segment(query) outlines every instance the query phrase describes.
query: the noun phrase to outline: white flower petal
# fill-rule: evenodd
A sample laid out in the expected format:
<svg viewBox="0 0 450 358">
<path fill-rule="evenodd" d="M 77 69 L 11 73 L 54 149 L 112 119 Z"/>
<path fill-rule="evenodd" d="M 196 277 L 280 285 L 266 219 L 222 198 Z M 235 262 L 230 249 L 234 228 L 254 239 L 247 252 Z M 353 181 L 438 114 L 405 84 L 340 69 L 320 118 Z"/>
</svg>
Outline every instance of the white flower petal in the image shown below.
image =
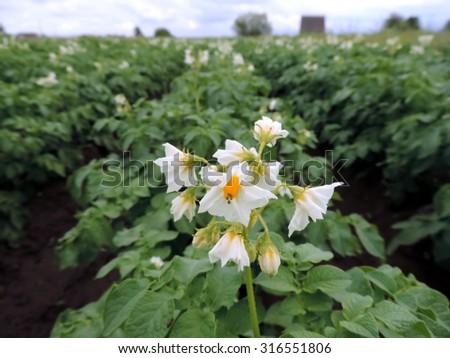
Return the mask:
<svg viewBox="0 0 450 358">
<path fill-rule="evenodd" d="M 245 266 L 249 266 L 250 262 L 244 243 L 242 236 L 232 231 L 228 231 L 222 237 L 210 251 L 208 256 L 212 264 L 220 260 L 222 267 L 231 260 L 235 262 L 238 266 L 238 270 L 241 271 L 243 270 Z"/>
</svg>

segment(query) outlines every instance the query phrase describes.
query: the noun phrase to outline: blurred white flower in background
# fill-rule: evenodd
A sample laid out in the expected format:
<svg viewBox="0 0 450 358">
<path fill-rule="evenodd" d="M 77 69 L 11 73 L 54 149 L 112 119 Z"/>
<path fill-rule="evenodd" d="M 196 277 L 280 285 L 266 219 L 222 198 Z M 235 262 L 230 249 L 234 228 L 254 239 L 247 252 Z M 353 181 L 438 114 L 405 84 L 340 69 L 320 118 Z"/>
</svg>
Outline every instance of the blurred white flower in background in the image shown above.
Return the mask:
<svg viewBox="0 0 450 358">
<path fill-rule="evenodd" d="M 195 59 L 192 54 L 192 49 L 188 48 L 184 50 L 186 51 L 185 52 L 184 63 L 188 65 L 192 65 L 195 61 Z"/>
<path fill-rule="evenodd" d="M 208 63 L 209 59 L 209 51 L 207 50 L 201 50 L 203 51 L 199 51 L 199 56 L 198 54 L 199 62 L 200 64 L 205 65 Z"/>
<path fill-rule="evenodd" d="M 413 45 L 410 50 L 410 53 L 414 55 L 419 55 L 424 53 L 424 48 L 420 46 L 414 45 Z"/>
<path fill-rule="evenodd" d="M 125 69 L 130 67 L 129 63 L 126 61 L 122 61 L 118 66 L 119 69 Z"/>
<path fill-rule="evenodd" d="M 236 66 L 240 66 L 244 65 L 244 59 L 242 55 L 243 54 L 238 53 L 234 53 L 233 56 L 233 64 Z"/>
<path fill-rule="evenodd" d="M 318 69 L 318 65 L 315 63 L 313 63 L 309 61 L 307 61 L 303 66 L 303 67 L 306 71 L 311 72 L 316 71 Z"/>
<path fill-rule="evenodd" d="M 41 86 L 50 86 L 54 85 L 58 83 L 58 81 L 54 72 L 50 72 L 46 77 L 40 78 L 36 81 L 37 84 Z"/>
<path fill-rule="evenodd" d="M 150 258 L 150 263 L 154 265 L 156 269 L 160 269 L 164 264 L 164 261 L 158 256 L 154 256 Z"/>
<path fill-rule="evenodd" d="M 119 94 L 114 97 L 114 99 L 115 103 L 119 105 L 124 105 L 127 101 L 126 96 L 123 94 Z"/>
<path fill-rule="evenodd" d="M 433 41 L 434 37 L 434 35 L 422 35 L 418 37 L 418 42 L 422 45 L 428 45 Z"/>
</svg>

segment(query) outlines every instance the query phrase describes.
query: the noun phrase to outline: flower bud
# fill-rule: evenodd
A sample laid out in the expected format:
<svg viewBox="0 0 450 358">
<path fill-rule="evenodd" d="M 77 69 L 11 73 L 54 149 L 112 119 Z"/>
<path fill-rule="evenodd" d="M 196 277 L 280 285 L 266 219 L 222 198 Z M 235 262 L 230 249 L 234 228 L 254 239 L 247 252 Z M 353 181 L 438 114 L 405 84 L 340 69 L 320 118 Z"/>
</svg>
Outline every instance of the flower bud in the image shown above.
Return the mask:
<svg viewBox="0 0 450 358">
<path fill-rule="evenodd" d="M 270 275 L 276 275 L 281 261 L 280 262 L 280 257 L 278 251 L 274 245 L 269 245 L 265 251 L 265 252 L 261 253 L 258 259 L 259 263 L 260 266 L 262 271 Z"/>
</svg>

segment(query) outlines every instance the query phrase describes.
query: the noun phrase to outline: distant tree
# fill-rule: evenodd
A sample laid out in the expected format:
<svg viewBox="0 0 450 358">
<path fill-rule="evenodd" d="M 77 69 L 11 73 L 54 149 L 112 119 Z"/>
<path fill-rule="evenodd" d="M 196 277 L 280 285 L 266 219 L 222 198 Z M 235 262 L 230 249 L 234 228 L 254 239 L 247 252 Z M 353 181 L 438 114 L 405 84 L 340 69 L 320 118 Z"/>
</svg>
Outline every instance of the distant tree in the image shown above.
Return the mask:
<svg viewBox="0 0 450 358">
<path fill-rule="evenodd" d="M 248 13 L 249 14 L 240 15 L 235 21 L 233 27 L 234 32 L 239 36 L 249 36 L 270 35 L 272 31 L 271 23 L 270 25 L 266 14 Z"/>
<path fill-rule="evenodd" d="M 144 36 L 141 30 L 137 25 L 134 29 L 134 36 L 136 37 L 140 37 Z"/>
<path fill-rule="evenodd" d="M 391 14 L 389 18 L 385 20 L 383 28 L 386 30 L 401 30 L 403 26 L 404 22 L 404 18 L 401 16 L 397 14 Z"/>
<path fill-rule="evenodd" d="M 0 24 L 0 35 L 6 34 L 5 33 L 5 32 L 4 28 L 2 24 Z"/>
<path fill-rule="evenodd" d="M 409 18 L 405 19 L 401 16 L 397 14 L 392 14 L 389 18 L 385 20 L 383 28 L 386 30 L 395 30 L 399 31 L 408 30 L 420 30 L 420 23 L 419 18 L 414 16 Z"/>
<path fill-rule="evenodd" d="M 155 30 L 154 37 L 172 37 L 172 35 L 169 30 L 168 30 L 164 28 L 159 28 Z"/>
<path fill-rule="evenodd" d="M 405 20 L 405 28 L 408 30 L 420 30 L 420 22 L 418 17 L 410 17 Z"/>
<path fill-rule="evenodd" d="M 450 20 L 448 20 L 445 25 L 443 29 L 443 31 L 447 31 L 450 32 Z"/>
</svg>

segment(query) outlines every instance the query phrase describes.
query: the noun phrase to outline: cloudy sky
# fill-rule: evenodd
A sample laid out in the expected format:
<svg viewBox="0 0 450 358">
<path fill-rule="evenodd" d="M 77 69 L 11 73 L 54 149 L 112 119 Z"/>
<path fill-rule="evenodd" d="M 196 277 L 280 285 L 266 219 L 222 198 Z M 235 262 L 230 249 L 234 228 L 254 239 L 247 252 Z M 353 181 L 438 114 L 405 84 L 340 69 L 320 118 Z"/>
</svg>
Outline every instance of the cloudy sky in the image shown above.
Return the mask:
<svg viewBox="0 0 450 358">
<path fill-rule="evenodd" d="M 31 32 L 53 36 L 71 36 L 85 34 L 101 35 L 106 34 L 117 34 L 131 36 L 135 26 L 139 26 L 145 35 L 152 35 L 157 27 L 166 27 L 177 37 L 229 36 L 233 34 L 231 27 L 235 18 L 241 14 L 251 12 L 266 13 L 272 25 L 274 33 L 280 35 L 296 34 L 299 29 L 299 20 L 301 15 L 325 15 L 327 30 L 333 32 L 373 32 L 380 28 L 384 19 L 394 12 L 406 16 L 419 16 L 422 26 L 431 29 L 440 29 L 450 17 L 450 0 L 314 0 L 310 1 L 298 0 L 227 0 L 223 1 L 193 0 L 0 0 L 0 22 L 8 33 L 16 34 L 26 32 Z"/>
</svg>

